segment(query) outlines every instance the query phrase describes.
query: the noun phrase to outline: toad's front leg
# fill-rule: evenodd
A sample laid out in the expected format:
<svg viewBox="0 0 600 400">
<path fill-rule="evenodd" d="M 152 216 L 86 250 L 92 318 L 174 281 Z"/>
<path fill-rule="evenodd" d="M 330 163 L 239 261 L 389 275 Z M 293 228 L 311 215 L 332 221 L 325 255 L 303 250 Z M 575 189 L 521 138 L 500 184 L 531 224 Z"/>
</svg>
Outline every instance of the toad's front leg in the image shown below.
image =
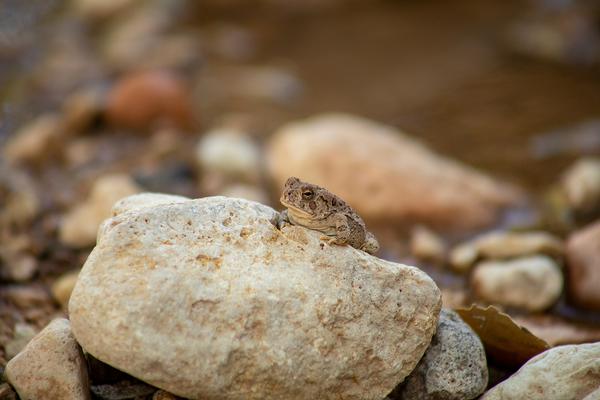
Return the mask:
<svg viewBox="0 0 600 400">
<path fill-rule="evenodd" d="M 276 219 L 276 227 L 281 230 L 284 226 L 291 225 L 288 214 L 288 210 L 286 209 L 279 213 Z"/>
<path fill-rule="evenodd" d="M 350 236 L 350 226 L 347 217 L 343 213 L 339 213 L 334 216 L 333 221 L 335 225 L 335 236 L 329 238 L 328 242 L 338 245 L 343 245 L 348 244 Z"/>
</svg>

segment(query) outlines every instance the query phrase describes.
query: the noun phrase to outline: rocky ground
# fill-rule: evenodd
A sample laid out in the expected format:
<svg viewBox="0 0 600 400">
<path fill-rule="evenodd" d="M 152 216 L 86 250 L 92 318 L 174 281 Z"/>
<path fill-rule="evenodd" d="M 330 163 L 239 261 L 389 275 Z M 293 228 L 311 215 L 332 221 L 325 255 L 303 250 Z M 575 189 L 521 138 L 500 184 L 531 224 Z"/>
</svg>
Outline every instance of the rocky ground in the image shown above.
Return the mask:
<svg viewBox="0 0 600 400">
<path fill-rule="evenodd" d="M 0 14 L 0 95 L 5 105 L 0 116 L 0 399 L 488 399 L 596 399 L 600 392 L 600 126 L 598 122 L 600 34 L 593 22 L 598 10 L 588 2 L 488 5 L 460 0 L 455 5 L 341 1 L 313 2 L 220 2 L 79 0 L 11 5 L 11 15 Z M 382 246 L 374 257 L 351 247 L 324 243 L 319 232 L 296 226 L 277 227 L 280 190 L 289 175 L 324 186 L 353 205 Z"/>
</svg>

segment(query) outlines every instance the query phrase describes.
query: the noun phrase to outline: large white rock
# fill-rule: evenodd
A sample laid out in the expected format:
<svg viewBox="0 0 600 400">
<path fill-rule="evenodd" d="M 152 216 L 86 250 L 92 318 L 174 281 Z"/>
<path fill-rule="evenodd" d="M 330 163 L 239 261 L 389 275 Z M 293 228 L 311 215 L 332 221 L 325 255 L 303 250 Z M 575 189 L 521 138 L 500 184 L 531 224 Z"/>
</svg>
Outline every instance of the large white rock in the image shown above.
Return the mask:
<svg viewBox="0 0 600 400">
<path fill-rule="evenodd" d="M 281 232 L 272 224 L 277 212 L 259 203 L 222 197 L 212 197 L 181 203 L 129 209 L 106 221 L 100 231 L 97 245 L 84 265 L 70 300 L 69 309 L 75 335 L 84 349 L 100 360 L 158 387 L 183 397 L 195 399 L 381 399 L 411 372 L 425 351 L 435 330 L 441 305 L 440 291 L 428 276 L 416 268 L 384 261 L 348 246 L 330 246 L 320 242 L 320 233 L 289 225 Z"/>
<path fill-rule="evenodd" d="M 303 180 L 321 185 L 340 196 L 356 209 L 366 220 L 404 223 L 421 222 L 447 228 L 470 228 L 487 224 L 493 221 L 501 207 L 515 201 L 516 197 L 514 190 L 464 165 L 436 154 L 424 146 L 392 127 L 354 116 L 341 114 L 324 114 L 285 125 L 274 134 L 268 146 L 268 167 L 275 182 L 280 188 L 289 176 L 297 176 Z"/>
<path fill-rule="evenodd" d="M 529 360 L 523 367 L 509 378 L 485 393 L 481 400 L 511 400 L 515 399 L 532 400 L 558 399 L 565 400 L 576 400 L 587 399 L 591 400 L 595 396 L 587 396 L 593 394 L 598 395 L 597 390 L 600 386 L 600 343 L 592 343 L 590 344 L 561 346 L 550 349 Z"/>
<path fill-rule="evenodd" d="M 24 350 L 8 362 L 5 372 L 7 380 L 16 390 L 22 400 L 56 399 L 73 400 L 85 400 L 90 398 L 89 384 L 87 369 L 83 353 L 74 338 L 70 328 L 69 321 L 63 318 L 54 320 L 35 337 L 31 340 Z"/>
</svg>

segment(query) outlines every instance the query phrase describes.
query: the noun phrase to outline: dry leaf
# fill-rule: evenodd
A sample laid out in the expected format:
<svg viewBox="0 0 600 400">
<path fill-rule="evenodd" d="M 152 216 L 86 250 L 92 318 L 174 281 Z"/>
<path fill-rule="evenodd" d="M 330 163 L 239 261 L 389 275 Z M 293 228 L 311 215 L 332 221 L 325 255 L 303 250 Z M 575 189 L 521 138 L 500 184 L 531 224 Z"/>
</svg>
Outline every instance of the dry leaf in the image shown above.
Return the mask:
<svg viewBox="0 0 600 400">
<path fill-rule="evenodd" d="M 509 367 L 518 367 L 534 356 L 550 348 L 548 343 L 534 335 L 525 328 L 515 323 L 508 314 L 500 312 L 495 306 L 482 307 L 474 304 L 469 308 L 461 308 L 455 309 L 464 321 L 478 334 L 484 345 L 488 357 L 495 363 Z"/>
</svg>

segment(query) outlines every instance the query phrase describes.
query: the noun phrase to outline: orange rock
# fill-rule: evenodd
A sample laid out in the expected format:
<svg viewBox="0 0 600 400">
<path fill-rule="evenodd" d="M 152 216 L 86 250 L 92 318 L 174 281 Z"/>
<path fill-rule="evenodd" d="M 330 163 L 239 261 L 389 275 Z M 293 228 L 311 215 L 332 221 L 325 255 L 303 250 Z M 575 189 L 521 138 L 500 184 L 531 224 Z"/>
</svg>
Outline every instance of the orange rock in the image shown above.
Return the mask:
<svg viewBox="0 0 600 400">
<path fill-rule="evenodd" d="M 143 71 L 129 74 L 118 81 L 110 91 L 107 102 L 107 120 L 115 126 L 137 130 L 144 130 L 157 125 L 175 127 L 186 131 L 193 127 L 193 121 L 190 95 L 183 81 L 173 74 L 166 71 Z"/>
</svg>

